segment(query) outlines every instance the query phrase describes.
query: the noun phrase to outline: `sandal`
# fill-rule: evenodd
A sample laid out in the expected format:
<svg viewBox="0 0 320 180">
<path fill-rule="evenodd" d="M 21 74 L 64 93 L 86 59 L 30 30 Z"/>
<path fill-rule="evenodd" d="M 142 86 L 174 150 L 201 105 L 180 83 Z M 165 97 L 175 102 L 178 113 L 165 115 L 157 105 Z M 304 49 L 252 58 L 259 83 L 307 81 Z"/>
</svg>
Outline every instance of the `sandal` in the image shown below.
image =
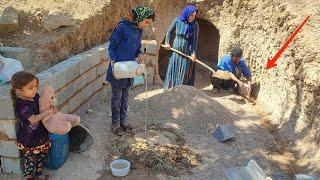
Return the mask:
<svg viewBox="0 0 320 180">
<path fill-rule="evenodd" d="M 37 179 L 42 180 L 49 180 L 49 175 L 47 174 L 39 176 L 38 175 Z"/>
<path fill-rule="evenodd" d="M 26 177 L 26 180 L 33 180 L 35 178 L 32 176 L 30 177 Z"/>
<path fill-rule="evenodd" d="M 120 124 L 121 128 L 126 132 L 133 133 L 133 128 L 130 124 L 126 125 Z"/>
<path fill-rule="evenodd" d="M 114 129 L 112 128 L 113 133 L 118 136 L 122 136 L 123 135 L 122 132 L 123 132 L 121 127 L 119 127 Z"/>
</svg>

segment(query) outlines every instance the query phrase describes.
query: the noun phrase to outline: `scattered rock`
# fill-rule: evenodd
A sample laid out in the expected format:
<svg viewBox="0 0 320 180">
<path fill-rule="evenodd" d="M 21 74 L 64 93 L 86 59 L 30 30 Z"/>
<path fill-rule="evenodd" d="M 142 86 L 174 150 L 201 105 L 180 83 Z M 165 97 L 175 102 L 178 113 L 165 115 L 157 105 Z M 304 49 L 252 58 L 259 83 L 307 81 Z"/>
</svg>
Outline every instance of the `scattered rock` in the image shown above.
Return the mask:
<svg viewBox="0 0 320 180">
<path fill-rule="evenodd" d="M 0 34 L 9 32 L 17 30 L 19 28 L 18 15 L 17 10 L 11 6 L 7 6 L 2 12 L 0 18 Z"/>
<path fill-rule="evenodd" d="M 319 179 L 315 176 L 303 174 L 295 174 L 294 180 L 316 180 Z"/>
<path fill-rule="evenodd" d="M 88 109 L 87 108 L 86 113 L 90 114 L 88 113 L 93 113 L 93 110 L 92 109 Z"/>
<path fill-rule="evenodd" d="M 106 170 L 101 169 L 97 171 L 97 173 L 102 175 L 105 171 Z"/>
<path fill-rule="evenodd" d="M 253 160 L 250 160 L 247 166 L 243 167 L 239 167 L 227 169 L 225 172 L 225 174 L 228 180 L 273 180 L 269 177 L 267 177 L 267 176 L 257 163 Z"/>
<path fill-rule="evenodd" d="M 289 177 L 286 175 L 282 173 L 275 173 L 277 174 L 273 174 L 272 177 L 273 180 L 289 180 Z"/>
<path fill-rule="evenodd" d="M 60 27 L 64 27 L 73 25 L 75 24 L 75 20 L 68 14 L 67 14 L 60 12 L 56 11 L 52 11 L 47 14 L 49 15 L 44 16 L 43 21 L 43 26 L 46 30 L 51 31 Z"/>
<path fill-rule="evenodd" d="M 224 141 L 230 140 L 235 138 L 235 133 L 233 129 L 233 126 L 231 125 L 222 125 L 218 127 L 214 133 L 214 137 L 221 142 L 226 142 Z"/>
</svg>

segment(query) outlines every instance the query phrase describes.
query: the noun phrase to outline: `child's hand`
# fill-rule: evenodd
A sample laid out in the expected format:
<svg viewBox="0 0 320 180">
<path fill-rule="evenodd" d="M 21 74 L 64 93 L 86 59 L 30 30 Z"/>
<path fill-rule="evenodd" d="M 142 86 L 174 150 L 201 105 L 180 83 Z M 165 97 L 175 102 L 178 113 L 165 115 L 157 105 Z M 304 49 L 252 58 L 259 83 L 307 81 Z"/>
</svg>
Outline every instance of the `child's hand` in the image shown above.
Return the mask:
<svg viewBox="0 0 320 180">
<path fill-rule="evenodd" d="M 115 63 L 115 60 L 111 60 L 110 62 L 111 64 L 112 69 L 113 68 Z"/>
<path fill-rule="evenodd" d="M 53 108 L 52 114 L 56 114 L 58 111 L 58 110 L 55 106 L 51 107 Z"/>
<path fill-rule="evenodd" d="M 47 108 L 44 112 L 47 114 L 51 114 L 53 110 L 52 107 L 48 107 L 50 108 Z"/>
<path fill-rule="evenodd" d="M 46 108 L 46 113 L 49 114 L 55 114 L 57 112 L 57 108 L 53 106 L 50 106 L 47 110 Z"/>
</svg>

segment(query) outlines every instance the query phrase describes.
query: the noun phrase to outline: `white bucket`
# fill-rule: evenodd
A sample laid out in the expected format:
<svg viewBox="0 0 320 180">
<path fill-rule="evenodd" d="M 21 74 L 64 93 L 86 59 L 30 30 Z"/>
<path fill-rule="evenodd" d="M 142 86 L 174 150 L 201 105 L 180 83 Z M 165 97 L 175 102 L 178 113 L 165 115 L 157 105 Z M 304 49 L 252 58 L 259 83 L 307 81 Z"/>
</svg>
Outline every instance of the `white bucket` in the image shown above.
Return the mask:
<svg viewBox="0 0 320 180">
<path fill-rule="evenodd" d="M 119 159 L 115 160 L 110 163 L 111 171 L 112 175 L 116 176 L 117 177 L 121 177 L 125 176 L 129 173 L 130 169 L 130 162 L 126 160 L 122 159 Z"/>
<path fill-rule="evenodd" d="M 135 61 L 123 61 L 121 62 L 116 62 L 113 67 L 113 74 L 115 79 L 129 78 L 133 78 L 137 76 L 142 75 L 146 70 L 145 64 L 139 64 Z"/>
</svg>

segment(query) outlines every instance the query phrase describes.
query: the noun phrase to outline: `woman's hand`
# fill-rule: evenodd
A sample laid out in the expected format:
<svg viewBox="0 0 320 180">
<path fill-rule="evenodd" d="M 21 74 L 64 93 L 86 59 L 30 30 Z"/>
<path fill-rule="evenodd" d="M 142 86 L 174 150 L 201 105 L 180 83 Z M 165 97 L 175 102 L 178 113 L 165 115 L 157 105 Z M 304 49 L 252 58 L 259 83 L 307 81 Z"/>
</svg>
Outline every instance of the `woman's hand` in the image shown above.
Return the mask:
<svg viewBox="0 0 320 180">
<path fill-rule="evenodd" d="M 139 54 L 137 58 L 137 62 L 140 64 L 144 64 L 145 63 L 145 59 L 143 54 Z"/>
<path fill-rule="evenodd" d="M 171 48 L 170 44 L 166 44 L 161 46 L 163 47 L 167 50 L 170 50 Z"/>
<path fill-rule="evenodd" d="M 196 56 L 197 55 L 193 54 L 190 56 L 190 60 L 194 62 L 196 61 Z"/>
<path fill-rule="evenodd" d="M 113 69 L 115 62 L 115 60 L 110 60 L 111 66 Z"/>
</svg>

